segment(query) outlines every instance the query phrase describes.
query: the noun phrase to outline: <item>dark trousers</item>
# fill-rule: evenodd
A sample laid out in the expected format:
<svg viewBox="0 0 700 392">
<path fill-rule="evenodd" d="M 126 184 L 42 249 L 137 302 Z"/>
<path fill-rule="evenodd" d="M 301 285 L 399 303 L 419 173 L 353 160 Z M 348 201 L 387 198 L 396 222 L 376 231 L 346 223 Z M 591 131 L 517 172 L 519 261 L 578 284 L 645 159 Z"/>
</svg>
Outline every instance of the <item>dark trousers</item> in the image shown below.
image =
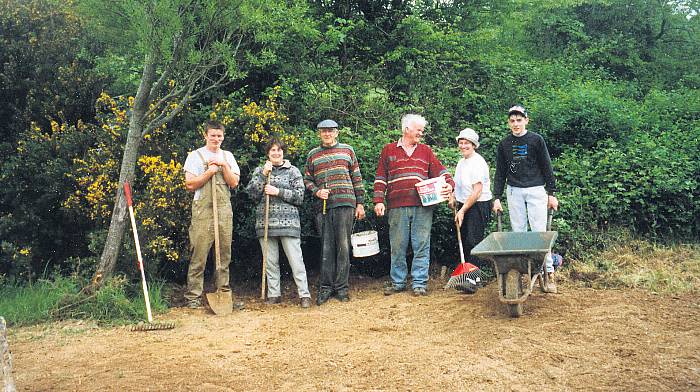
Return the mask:
<svg viewBox="0 0 700 392">
<path fill-rule="evenodd" d="M 482 260 L 470 255 L 471 250 L 480 242 L 485 238 L 485 231 L 491 216 L 492 201 L 488 201 L 478 201 L 466 212 L 460 229 L 466 261 L 476 264 L 482 264 Z M 458 208 L 462 207 L 459 204 Z"/>
<path fill-rule="evenodd" d="M 350 239 L 354 217 L 355 208 L 349 207 L 337 207 L 328 210 L 325 215 L 321 213 L 317 213 L 316 220 L 317 228 L 321 237 L 322 247 L 322 256 L 320 265 L 319 284 L 319 292 L 327 292 L 346 293 L 349 287 L 349 274 L 350 264 L 349 260 L 350 254 Z"/>
</svg>

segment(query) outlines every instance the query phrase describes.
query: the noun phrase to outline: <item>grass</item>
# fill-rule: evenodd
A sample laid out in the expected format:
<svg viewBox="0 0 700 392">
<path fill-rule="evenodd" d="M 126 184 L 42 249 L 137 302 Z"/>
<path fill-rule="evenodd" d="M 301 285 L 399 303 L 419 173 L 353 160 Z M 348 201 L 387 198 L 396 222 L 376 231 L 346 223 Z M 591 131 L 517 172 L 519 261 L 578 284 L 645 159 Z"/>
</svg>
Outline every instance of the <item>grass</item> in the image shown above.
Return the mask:
<svg viewBox="0 0 700 392">
<path fill-rule="evenodd" d="M 119 325 L 146 320 L 145 304 L 140 285 L 132 285 L 123 277 L 116 277 L 107 282 L 103 288 L 93 295 L 87 296 L 80 293 L 81 284 L 75 279 L 59 277 L 52 281 L 42 280 L 27 286 L 11 284 L 0 288 L 0 316 L 4 316 L 9 326 L 23 326 L 64 319 L 85 319 L 94 320 L 103 325 Z M 153 313 L 165 311 L 169 307 L 163 297 L 163 283 L 157 282 L 149 287 L 149 294 Z"/>
<path fill-rule="evenodd" d="M 40 280 L 33 284 L 26 286 L 20 286 L 12 284 L 8 284 L 0 287 L 0 316 L 4 317 L 9 325 L 29 325 L 39 323 L 50 319 L 49 311 L 53 308 L 67 295 L 77 293 L 78 287 L 73 280 L 64 278 L 60 278 L 53 281 Z"/>
<path fill-rule="evenodd" d="M 584 260 L 571 263 L 568 269 L 569 276 L 574 280 L 583 282 L 588 286 L 600 288 L 642 288 L 655 293 L 676 295 L 689 293 L 691 294 L 700 293 L 700 244 L 688 244 L 662 245 L 637 239 L 621 238 L 618 242 L 597 253 L 593 254 Z"/>
</svg>

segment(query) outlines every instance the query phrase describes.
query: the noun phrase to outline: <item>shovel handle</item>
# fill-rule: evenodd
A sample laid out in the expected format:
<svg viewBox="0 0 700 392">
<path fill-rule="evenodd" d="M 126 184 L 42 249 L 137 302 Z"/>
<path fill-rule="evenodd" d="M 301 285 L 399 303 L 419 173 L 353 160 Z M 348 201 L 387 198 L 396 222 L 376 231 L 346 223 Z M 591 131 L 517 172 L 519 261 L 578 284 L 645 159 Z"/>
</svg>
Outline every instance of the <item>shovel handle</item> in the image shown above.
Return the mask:
<svg viewBox="0 0 700 392">
<path fill-rule="evenodd" d="M 221 266 L 220 244 L 219 229 L 218 210 L 216 190 L 217 185 L 216 174 L 211 178 L 212 201 L 213 219 L 214 227 L 215 253 L 215 264 L 216 274 L 218 277 L 219 270 Z M 217 286 L 217 290 L 219 289 Z"/>
<path fill-rule="evenodd" d="M 133 205 L 132 198 L 132 193 L 130 185 L 128 181 L 125 181 L 123 185 L 124 191 L 124 192 L 128 206 L 132 207 L 131 206 Z"/>
<path fill-rule="evenodd" d="M 323 199 L 323 203 L 322 214 L 325 215 L 326 215 L 327 209 L 327 199 Z M 326 189 L 327 188 L 327 184 L 325 182 L 324 184 L 324 188 L 322 189 Z"/>
<path fill-rule="evenodd" d="M 263 254 L 262 261 L 261 294 L 261 299 L 265 301 L 266 295 L 266 270 L 268 247 L 269 212 L 270 199 L 270 195 L 265 193 L 264 229 Z M 270 177 L 271 173 L 268 173 L 266 177 L 265 185 L 269 185 L 270 181 Z"/>
<path fill-rule="evenodd" d="M 496 212 L 497 218 L 497 231 L 500 232 L 502 231 L 502 210 L 501 212 L 500 210 Z"/>
</svg>

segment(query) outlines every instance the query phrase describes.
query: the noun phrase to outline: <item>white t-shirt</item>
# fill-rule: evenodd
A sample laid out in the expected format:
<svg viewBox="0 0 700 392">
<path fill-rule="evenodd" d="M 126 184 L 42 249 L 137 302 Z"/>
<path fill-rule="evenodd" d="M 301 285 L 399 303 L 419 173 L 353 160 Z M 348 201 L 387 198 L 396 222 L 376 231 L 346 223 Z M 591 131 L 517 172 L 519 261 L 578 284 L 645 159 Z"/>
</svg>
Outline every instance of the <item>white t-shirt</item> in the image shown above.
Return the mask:
<svg viewBox="0 0 700 392">
<path fill-rule="evenodd" d="M 456 184 L 455 193 L 455 197 L 459 202 L 464 203 L 473 192 L 473 184 L 482 183 L 482 191 L 480 196 L 477 201 L 486 201 L 491 200 L 492 196 L 490 188 L 489 167 L 483 157 L 475 151 L 469 159 L 463 158 L 458 162 L 454 179 Z"/>
<path fill-rule="evenodd" d="M 206 147 L 202 147 L 197 150 L 189 153 L 183 168 L 185 172 L 188 172 L 196 176 L 202 175 L 207 169 L 197 151 L 201 153 L 204 158 L 204 161 L 208 161 L 211 158 L 215 157 L 217 153 L 210 152 Z M 240 170 L 232 153 L 221 149 L 218 153 L 219 157 L 223 155 L 226 161 L 229 165 L 233 173 L 240 175 Z M 200 200 L 203 191 L 201 187 L 195 191 L 194 196 L 194 200 Z"/>
</svg>

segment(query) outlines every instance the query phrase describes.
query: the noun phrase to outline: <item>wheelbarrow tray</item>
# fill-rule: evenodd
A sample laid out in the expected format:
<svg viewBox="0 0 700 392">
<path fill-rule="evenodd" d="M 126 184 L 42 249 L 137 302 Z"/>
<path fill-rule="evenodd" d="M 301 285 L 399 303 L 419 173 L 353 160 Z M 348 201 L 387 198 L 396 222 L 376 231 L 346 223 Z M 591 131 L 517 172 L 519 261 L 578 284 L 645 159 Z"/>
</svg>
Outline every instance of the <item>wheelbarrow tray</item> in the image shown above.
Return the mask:
<svg viewBox="0 0 700 392">
<path fill-rule="evenodd" d="M 541 284 L 545 284 L 546 274 L 542 273 L 547 254 L 549 254 L 558 234 L 555 230 L 545 232 L 493 232 L 472 249 L 471 254 L 478 257 L 491 261 L 494 265 L 499 287 L 499 300 L 503 303 L 518 306 L 524 302 L 530 294 L 538 276 L 542 276 Z M 525 284 L 520 280 L 521 275 L 525 276 Z M 514 309 L 510 309 L 513 316 Z M 520 314 L 523 309 L 519 309 Z"/>
</svg>

